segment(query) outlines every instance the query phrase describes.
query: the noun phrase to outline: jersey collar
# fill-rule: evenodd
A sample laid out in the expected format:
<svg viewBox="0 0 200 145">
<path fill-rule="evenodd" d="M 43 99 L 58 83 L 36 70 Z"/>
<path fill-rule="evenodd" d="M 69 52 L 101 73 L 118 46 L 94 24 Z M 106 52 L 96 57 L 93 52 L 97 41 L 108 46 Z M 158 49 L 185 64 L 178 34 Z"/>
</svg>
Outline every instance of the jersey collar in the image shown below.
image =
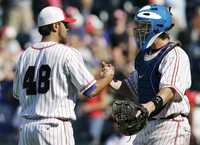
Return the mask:
<svg viewBox="0 0 200 145">
<path fill-rule="evenodd" d="M 41 50 L 47 48 L 48 48 L 57 44 L 57 42 L 50 41 L 48 42 L 39 42 L 32 45 L 33 50 L 34 49 Z"/>
</svg>

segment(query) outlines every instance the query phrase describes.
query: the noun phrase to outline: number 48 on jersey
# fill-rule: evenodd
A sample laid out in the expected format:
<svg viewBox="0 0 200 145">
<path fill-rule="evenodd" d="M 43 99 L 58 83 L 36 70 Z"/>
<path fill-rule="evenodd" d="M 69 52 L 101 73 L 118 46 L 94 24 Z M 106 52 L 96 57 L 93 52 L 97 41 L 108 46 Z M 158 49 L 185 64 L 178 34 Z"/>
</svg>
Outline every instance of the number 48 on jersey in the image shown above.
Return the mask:
<svg viewBox="0 0 200 145">
<path fill-rule="evenodd" d="M 23 82 L 23 88 L 26 89 L 26 94 L 29 95 L 44 94 L 49 90 L 50 86 L 50 82 L 49 77 L 50 79 L 51 68 L 47 65 L 41 65 L 39 69 L 37 70 L 35 66 L 29 66 L 25 74 L 25 76 Z M 34 78 L 36 71 L 38 71 L 38 80 L 34 80 Z"/>
</svg>

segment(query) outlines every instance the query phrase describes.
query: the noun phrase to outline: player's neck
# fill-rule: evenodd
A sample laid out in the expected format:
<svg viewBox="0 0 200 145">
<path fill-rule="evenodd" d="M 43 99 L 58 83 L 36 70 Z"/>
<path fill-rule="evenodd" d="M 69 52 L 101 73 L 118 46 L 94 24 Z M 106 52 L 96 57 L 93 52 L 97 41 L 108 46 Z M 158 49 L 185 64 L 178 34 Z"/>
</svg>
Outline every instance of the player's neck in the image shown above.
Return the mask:
<svg viewBox="0 0 200 145">
<path fill-rule="evenodd" d="M 57 37 L 53 35 L 47 35 L 49 36 L 44 36 L 41 41 L 43 42 L 47 42 L 51 41 L 56 42 L 58 43 L 59 41 L 58 37 Z"/>
<path fill-rule="evenodd" d="M 158 38 L 157 38 L 151 47 L 152 49 L 156 50 L 161 48 L 167 44 L 168 44 L 170 40 L 168 39 L 163 39 L 165 40 Z"/>
</svg>

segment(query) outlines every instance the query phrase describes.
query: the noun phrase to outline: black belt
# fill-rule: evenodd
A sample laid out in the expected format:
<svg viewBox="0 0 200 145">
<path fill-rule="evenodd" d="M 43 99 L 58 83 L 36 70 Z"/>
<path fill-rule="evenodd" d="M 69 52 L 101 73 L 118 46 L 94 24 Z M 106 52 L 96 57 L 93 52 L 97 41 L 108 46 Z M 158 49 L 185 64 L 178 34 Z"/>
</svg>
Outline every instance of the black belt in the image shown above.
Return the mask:
<svg viewBox="0 0 200 145">
<path fill-rule="evenodd" d="M 24 116 L 23 118 L 27 119 L 28 120 L 37 120 L 50 119 L 54 119 L 52 118 L 57 119 L 64 122 L 69 122 L 67 121 L 71 122 L 73 120 L 69 118 L 52 117 L 41 117 L 43 116 L 32 117 Z"/>
<path fill-rule="evenodd" d="M 175 118 L 180 115 L 183 117 L 189 118 L 188 117 L 188 115 L 187 114 L 179 113 L 176 113 L 172 114 L 166 117 L 156 118 L 150 117 L 152 118 L 147 119 L 150 121 L 157 120 L 169 120 Z"/>
</svg>

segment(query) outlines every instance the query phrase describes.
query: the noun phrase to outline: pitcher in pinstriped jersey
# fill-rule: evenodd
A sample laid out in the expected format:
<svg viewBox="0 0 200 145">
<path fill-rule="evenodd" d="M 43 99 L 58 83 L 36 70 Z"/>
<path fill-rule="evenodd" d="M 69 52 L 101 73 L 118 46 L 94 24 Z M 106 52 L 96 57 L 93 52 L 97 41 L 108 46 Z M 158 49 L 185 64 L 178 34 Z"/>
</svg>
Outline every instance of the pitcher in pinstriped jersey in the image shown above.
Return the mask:
<svg viewBox="0 0 200 145">
<path fill-rule="evenodd" d="M 60 8 L 54 7 L 46 7 L 39 12 L 38 21 L 39 32 L 42 36 L 42 40 L 26 49 L 20 57 L 16 70 L 16 78 L 14 82 L 14 96 L 19 99 L 21 108 L 20 116 L 24 119 L 24 122 L 20 128 L 20 132 L 19 145 L 75 145 L 71 121 L 77 119 L 74 110 L 77 97 L 80 91 L 85 97 L 91 97 L 97 94 L 107 85 L 111 82 L 114 72 L 112 65 L 107 66 L 103 64 L 102 77 L 100 80 L 96 80 L 86 68 L 81 55 L 76 49 L 64 45 L 66 42 L 66 35 L 69 28 L 69 23 L 73 23 L 75 20 L 69 17 L 65 17 L 63 12 Z"/>
<path fill-rule="evenodd" d="M 135 15 L 136 28 L 135 30 L 137 43 L 139 47 L 135 62 L 135 68 L 134 72 L 130 74 L 128 78 L 122 81 L 115 82 L 113 81 L 109 84 L 124 95 L 131 94 L 131 86 L 137 85 L 138 91 L 138 96 L 135 100 L 144 106 L 149 112 L 149 120 L 147 126 L 138 133 L 132 145 L 189 145 L 191 131 L 187 117 L 189 113 L 190 108 L 187 96 L 184 95 L 186 90 L 191 86 L 191 80 L 190 63 L 187 55 L 178 44 L 170 41 L 170 35 L 166 32 L 173 27 L 172 14 L 167 8 L 161 5 L 152 4 L 142 7 Z"/>
</svg>

